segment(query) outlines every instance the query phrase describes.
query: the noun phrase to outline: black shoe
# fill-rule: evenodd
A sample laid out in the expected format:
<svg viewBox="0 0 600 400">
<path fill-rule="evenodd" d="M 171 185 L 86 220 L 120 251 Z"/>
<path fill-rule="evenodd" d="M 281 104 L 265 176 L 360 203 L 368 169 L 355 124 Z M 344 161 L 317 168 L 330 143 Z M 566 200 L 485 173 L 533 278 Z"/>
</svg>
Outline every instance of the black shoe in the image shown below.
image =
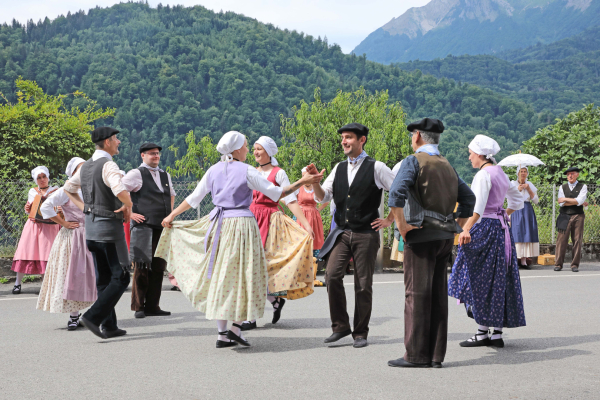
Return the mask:
<svg viewBox="0 0 600 400">
<path fill-rule="evenodd" d="M 412 363 L 407 361 L 402 358 L 398 358 L 400 359 L 392 360 L 388 361 L 388 366 L 393 367 L 415 368 L 430 368 L 432 364 L 420 364 Z"/>
<path fill-rule="evenodd" d="M 172 286 L 170 290 L 173 291 L 181 291 L 181 290 L 180 288 L 176 286 Z"/>
<path fill-rule="evenodd" d="M 148 316 L 170 316 L 171 314 L 171 312 L 166 311 L 159 309 L 157 310 L 152 312 L 144 311 L 145 315 Z"/>
<path fill-rule="evenodd" d="M 489 331 L 485 331 L 478 329 L 478 331 L 474 336 L 467 340 L 459 343 L 460 347 L 474 347 L 489 346 L 490 344 L 490 340 L 488 336 Z M 485 338 L 479 338 L 479 336 L 484 336 L 485 334 Z"/>
<path fill-rule="evenodd" d="M 104 333 L 107 339 L 126 335 L 126 331 L 122 329 L 117 328 L 117 329 L 109 331 L 108 331 L 104 329 L 103 330 L 102 332 Z"/>
<path fill-rule="evenodd" d="M 85 318 L 83 315 L 80 319 L 81 324 L 85 327 L 92 333 L 98 337 L 104 339 L 106 339 L 104 332 L 100 330 L 99 325 L 94 324 L 90 321 Z"/>
<path fill-rule="evenodd" d="M 519 264 L 519 268 L 522 269 L 529 270 L 532 268 L 529 265 L 525 264 Z"/>
<path fill-rule="evenodd" d="M 324 343 L 330 343 L 335 342 L 347 336 L 352 334 L 352 331 L 349 329 L 343 332 L 335 332 L 329 337 L 324 340 Z"/>
<path fill-rule="evenodd" d="M 275 301 L 271 302 L 274 307 L 277 305 L 277 307 L 274 312 L 272 321 L 272 325 L 278 322 L 281 316 L 281 311 L 286 301 L 285 299 L 281 297 L 277 297 Z"/>
<path fill-rule="evenodd" d="M 472 310 L 472 306 L 469 306 L 467 309 L 467 316 L 470 318 L 474 319 L 473 311 Z"/>
<path fill-rule="evenodd" d="M 216 348 L 224 348 L 233 347 L 238 345 L 238 343 L 234 341 L 227 341 L 217 340 L 216 343 Z M 229 331 L 225 331 L 223 332 L 218 332 L 219 335 L 223 336 L 227 336 L 227 335 Z"/>
<path fill-rule="evenodd" d="M 247 331 L 252 330 L 257 328 L 256 321 L 250 322 L 246 321 L 242 323 L 241 328 L 242 331 Z"/>
<path fill-rule="evenodd" d="M 246 340 L 239 336 L 235 334 L 230 330 L 227 333 L 227 338 L 236 342 L 244 346 L 250 346 L 250 343 Z M 234 324 L 231 325 L 241 329 L 240 325 L 234 323 Z"/>
<path fill-rule="evenodd" d="M 71 316 L 68 322 L 67 327 L 68 331 L 73 331 L 77 329 L 80 325 L 80 320 L 78 319 L 82 316 L 81 315 L 80 313 L 77 317 L 73 317 Z"/>
<path fill-rule="evenodd" d="M 554 271 L 561 271 L 563 267 L 561 266 L 555 266 Z"/>
<path fill-rule="evenodd" d="M 365 338 L 357 337 L 359 338 L 355 338 L 354 341 L 353 347 L 356 348 L 360 348 L 368 346 L 368 343 L 366 338 Z"/>
<path fill-rule="evenodd" d="M 146 316 L 145 312 L 143 311 L 136 311 L 134 315 L 136 319 L 137 318 L 145 318 Z"/>
<path fill-rule="evenodd" d="M 498 339 L 491 339 L 490 337 L 490 343 L 489 345 L 494 347 L 503 348 L 504 346 L 504 342 L 502 338 L 501 337 Z M 502 335 L 503 332 L 501 331 L 494 330 L 492 334 L 492 336 L 495 335 Z"/>
<path fill-rule="evenodd" d="M 21 285 L 14 285 L 12 292 L 12 294 L 21 294 Z"/>
<path fill-rule="evenodd" d="M 579 270 L 578 266 L 573 266 L 575 267 L 571 267 L 572 272 L 579 272 Z"/>
<path fill-rule="evenodd" d="M 443 368 L 442 363 L 440 362 L 432 362 L 432 367 L 435 368 Z"/>
</svg>

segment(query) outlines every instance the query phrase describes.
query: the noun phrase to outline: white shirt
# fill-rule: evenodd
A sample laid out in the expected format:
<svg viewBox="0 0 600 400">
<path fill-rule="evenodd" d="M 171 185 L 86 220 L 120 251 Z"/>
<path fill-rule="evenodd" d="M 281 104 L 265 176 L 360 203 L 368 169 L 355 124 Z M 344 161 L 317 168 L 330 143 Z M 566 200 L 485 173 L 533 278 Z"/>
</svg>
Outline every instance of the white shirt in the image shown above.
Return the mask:
<svg viewBox="0 0 600 400">
<path fill-rule="evenodd" d="M 472 183 L 471 188 L 476 197 L 476 203 L 473 212 L 483 216 L 487 203 L 490 191 L 492 187 L 490 174 L 485 169 L 481 169 L 475 176 Z M 506 197 L 508 204 L 508 209 L 517 210 L 524 208 L 524 200 L 522 194 L 518 191 L 517 187 L 509 183 L 509 188 Z M 480 218 L 477 222 L 481 221 L 481 216 Z"/>
<path fill-rule="evenodd" d="M 44 219 L 49 219 L 53 217 L 58 216 L 55 207 L 62 206 L 68 202 L 69 198 L 62 187 L 61 187 L 48 198 L 44 202 L 40 208 L 40 212 Z M 78 193 L 81 198 L 83 197 L 80 189 Z"/>
<path fill-rule="evenodd" d="M 279 186 L 283 188 L 287 186 L 290 186 L 290 182 L 288 177 L 286 173 L 283 169 L 280 169 L 275 176 L 275 180 Z M 292 202 L 297 201 L 297 197 L 298 189 L 297 191 L 287 196 L 283 200 L 286 205 Z M 260 171 L 257 170 L 266 180 L 272 171 Z"/>
<path fill-rule="evenodd" d="M 127 192 L 138 192 L 142 188 L 143 182 L 142 176 L 140 170 L 136 168 L 131 170 L 123 177 L 122 182 L 126 188 Z M 161 181 L 159 172 L 148 169 L 151 175 L 159 190 L 164 193 Z M 176 192 L 174 190 L 170 174 L 167 173 L 168 178 L 168 182 L 170 189 L 170 196 L 176 196 Z M 139 167 L 146 167 L 146 163 L 142 163 Z"/>
<path fill-rule="evenodd" d="M 395 177 L 391 170 L 383 163 L 379 161 L 375 161 L 374 172 L 374 179 L 377 187 L 386 191 L 389 191 Z M 333 185 L 339 163 L 337 164 L 321 186 L 325 193 L 324 198 L 320 201 L 317 200 L 316 195 L 314 197 L 316 202 L 321 203 L 330 202 L 333 198 Z M 355 164 L 347 163 L 347 167 L 348 185 L 350 186 L 361 166 L 366 158 L 363 158 Z"/>
<path fill-rule="evenodd" d="M 91 158 L 95 161 L 103 157 L 109 159 L 110 161 L 105 163 L 103 167 L 102 174 L 103 182 L 110 187 L 114 195 L 116 196 L 120 193 L 127 190 L 122 181 L 122 175 L 119 168 L 116 163 L 112 160 L 112 156 L 104 150 L 97 149 Z M 75 193 L 79 191 L 81 187 L 81 177 L 80 179 L 81 168 L 64 184 L 64 190 L 71 193 Z"/>
<path fill-rule="evenodd" d="M 402 161 L 399 162 L 393 167 L 392 172 L 394 176 L 395 177 L 399 171 L 402 163 Z"/>
<path fill-rule="evenodd" d="M 29 204 L 33 203 L 34 200 L 38 193 L 35 188 L 31 188 L 28 193 L 28 202 Z M 46 194 L 52 191 L 55 191 L 49 195 L 52 196 L 56 193 L 56 190 L 59 187 L 49 186 L 46 192 Z"/>
<path fill-rule="evenodd" d="M 576 199 L 578 203 L 579 207 L 580 206 L 586 201 L 587 195 L 587 185 L 584 184 L 579 194 Z M 558 194 L 558 198 L 565 197 L 562 185 L 559 188 Z M 569 187 L 572 191 L 576 185 L 577 185 L 578 181 L 576 181 L 572 184 L 568 182 L 567 183 Z M 559 204 L 561 207 L 564 206 L 564 202 Z"/>
<path fill-rule="evenodd" d="M 281 196 L 283 188 L 275 185 L 262 176 L 254 167 L 249 166 L 247 170 L 247 174 L 246 178 L 247 184 L 250 189 L 259 191 L 269 197 L 272 201 L 277 202 Z M 211 192 L 211 188 L 208 185 L 207 175 L 205 174 L 191 195 L 186 198 L 186 202 L 193 208 L 197 208 L 206 195 Z"/>
<path fill-rule="evenodd" d="M 533 202 L 534 204 L 538 204 L 539 202 L 539 198 L 537 193 L 537 189 L 531 182 L 527 181 L 526 182 L 534 194 L 533 200 L 532 198 L 531 200 L 530 195 L 528 190 L 524 189 L 519 192 L 522 194 L 524 202 Z M 515 180 L 511 181 L 511 185 L 515 186 L 518 191 L 519 182 Z"/>
</svg>

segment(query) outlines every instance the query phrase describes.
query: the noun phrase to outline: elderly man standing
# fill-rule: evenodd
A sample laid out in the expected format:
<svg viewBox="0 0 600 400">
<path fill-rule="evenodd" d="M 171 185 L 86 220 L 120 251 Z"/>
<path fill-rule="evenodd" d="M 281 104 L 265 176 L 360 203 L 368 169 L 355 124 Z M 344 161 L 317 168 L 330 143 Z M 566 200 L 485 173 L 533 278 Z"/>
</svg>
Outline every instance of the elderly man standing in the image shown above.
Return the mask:
<svg viewBox="0 0 600 400">
<path fill-rule="evenodd" d="M 96 280 L 98 299 L 81 318 L 81 323 L 97 336 L 104 339 L 125 335 L 126 331 L 118 328 L 115 307 L 130 282 L 128 253 L 122 221 L 129 221 L 132 204 L 130 196 L 122 182 L 122 175 L 119 168 L 111 158 L 119 153 L 118 147 L 120 143 L 116 136 L 120 131 L 109 127 L 98 127 L 91 133 L 92 141 L 97 147 L 93 155 L 64 185 L 65 192 L 75 204 L 81 204 L 81 199 L 77 193 L 80 188 L 83 196 L 83 212 L 85 216 L 86 238 L 87 246 L 94 258 L 97 273 Z"/>
<path fill-rule="evenodd" d="M 565 171 L 568 182 L 561 186 L 558 193 L 558 200 L 560 207 L 560 213 L 556 224 L 558 232 L 556 247 L 556 252 L 555 271 L 561 271 L 562 269 L 569 238 L 569 234 L 573 243 L 571 268 L 572 272 L 578 272 L 581 255 L 585 216 L 583 207 L 587 196 L 587 186 L 577 180 L 579 175 L 580 169 L 576 167 L 571 167 Z"/>
<path fill-rule="evenodd" d="M 379 245 L 379 235 L 371 224 L 379 218 L 379 211 L 383 190 L 389 191 L 394 178 L 392 171 L 384 163 L 374 160 L 363 150 L 369 131 L 366 126 L 356 123 L 351 123 L 340 128 L 341 142 L 346 160 L 336 165 L 322 186 L 318 184 L 313 184 L 315 200 L 321 204 L 334 200 L 336 207 L 334 219 L 336 225 L 324 243 L 319 256 L 324 257 L 329 254 L 326 270 L 326 280 L 333 334 L 325 340 L 325 344 L 335 342 L 348 335 L 353 334 L 355 348 L 366 347 L 372 306 L 372 282 Z M 354 258 L 355 270 L 354 275 L 355 309 L 353 325 L 354 329 L 350 329 L 349 318 L 346 308 L 346 297 L 343 281 L 346 268 L 351 258 Z M 312 165 L 306 168 L 308 173 L 317 174 L 316 168 Z"/>
<path fill-rule="evenodd" d="M 444 130 L 442 121 L 426 118 L 408 125 L 415 154 L 404 159 L 390 191 L 389 205 L 394 215 L 397 226 L 405 242 L 404 255 L 405 307 L 404 313 L 405 329 L 404 340 L 406 352 L 403 358 L 389 361 L 388 365 L 394 367 L 442 368 L 447 345 L 448 311 L 447 261 L 451 254 L 455 234 L 461 230 L 456 221 L 462 226 L 472 214 L 476 199 L 474 194 L 438 150 L 440 135 Z M 458 201 L 457 213 L 453 212 Z"/>
<path fill-rule="evenodd" d="M 130 260 L 134 268 L 131 304 L 131 310 L 135 312 L 135 318 L 143 318 L 147 316 L 169 316 L 170 312 L 162 310 L 159 305 L 166 262 L 161 258 L 153 257 L 163 229 L 161 225 L 163 219 L 172 212 L 176 194 L 173 188 L 170 175 L 158 167 L 160 159 L 162 147 L 153 143 L 143 143 L 139 149 L 143 163 L 138 168 L 129 171 L 123 179 L 123 183 L 131 194 L 133 205 L 131 227 Z"/>
</svg>

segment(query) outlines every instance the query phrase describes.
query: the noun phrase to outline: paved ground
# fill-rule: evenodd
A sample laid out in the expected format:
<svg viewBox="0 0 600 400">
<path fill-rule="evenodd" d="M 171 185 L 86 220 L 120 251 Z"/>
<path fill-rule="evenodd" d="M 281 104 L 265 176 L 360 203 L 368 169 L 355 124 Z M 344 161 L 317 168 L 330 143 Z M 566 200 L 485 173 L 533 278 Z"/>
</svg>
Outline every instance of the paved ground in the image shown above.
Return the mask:
<svg viewBox="0 0 600 400">
<path fill-rule="evenodd" d="M 0 398 L 4 399 L 126 399 L 278 399 L 335 398 L 352 399 L 418 399 L 422 398 L 459 399 L 561 399 L 572 398 L 595 399 L 600 398 L 600 264 L 582 264 L 580 273 L 550 271 L 549 266 L 521 272 L 528 327 L 505 330 L 505 349 L 478 348 L 462 349 L 457 344 L 473 334 L 476 326 L 450 298 L 449 339 L 447 356 L 443 369 L 406 370 L 387 367 L 387 360 L 403 356 L 403 274 L 376 275 L 375 296 L 368 348 L 354 349 L 349 338 L 334 347 L 326 347 L 322 340 L 330 334 L 326 290 L 319 288 L 309 298 L 286 303 L 281 322 L 274 326 L 270 324 L 270 311 L 259 322 L 260 328 L 247 334 L 252 348 L 215 349 L 216 326 L 193 309 L 181 293 L 169 291 L 165 280 L 162 306 L 174 313 L 171 317 L 136 320 L 129 308 L 130 292 L 124 295 L 117 309 L 121 327 L 128 330 L 128 336 L 103 342 L 84 329 L 73 332 L 66 331 L 67 316 L 34 310 L 39 284 L 28 284 L 20 296 L 10 295 L 11 285 L 0 285 L 0 335 L 2 347 L 0 358 Z M 352 276 L 346 278 L 350 301 Z"/>
</svg>

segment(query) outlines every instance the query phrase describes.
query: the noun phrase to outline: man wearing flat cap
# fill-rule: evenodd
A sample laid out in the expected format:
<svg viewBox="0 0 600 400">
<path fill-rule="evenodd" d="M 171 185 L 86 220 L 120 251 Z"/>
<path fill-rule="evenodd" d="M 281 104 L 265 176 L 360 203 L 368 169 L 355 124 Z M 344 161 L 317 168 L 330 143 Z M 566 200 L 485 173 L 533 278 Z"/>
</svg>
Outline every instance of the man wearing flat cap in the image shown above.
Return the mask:
<svg viewBox="0 0 600 400">
<path fill-rule="evenodd" d="M 555 271 L 561 271 L 562 269 L 570 235 L 573 244 L 571 270 L 578 273 L 581 256 L 585 216 L 583 207 L 587 196 L 587 186 L 577 180 L 579 175 L 580 169 L 576 167 L 571 167 L 565 171 L 568 182 L 564 184 L 559 188 L 558 195 L 558 200 L 560 207 L 560 212 L 556 224 L 558 232 L 556 247 Z"/>
<path fill-rule="evenodd" d="M 166 267 L 166 261 L 154 256 L 163 228 L 161 224 L 164 218 L 171 213 L 176 195 L 172 184 L 170 175 L 158 167 L 160 159 L 162 147 L 153 143 L 144 143 L 140 147 L 142 162 L 139 168 L 129 171 L 123 179 L 123 183 L 131 194 L 133 209 L 131 222 L 130 260 L 134 268 L 131 304 L 131 308 L 135 313 L 135 318 L 143 318 L 147 316 L 169 316 L 170 312 L 162 310 L 159 305 L 161 294 L 163 278 Z"/>
<path fill-rule="evenodd" d="M 75 204 L 81 204 L 82 200 L 76 192 L 81 189 L 83 197 L 83 210 L 85 217 L 87 247 L 93 255 L 96 266 L 98 299 L 81 318 L 81 322 L 95 335 L 104 339 L 125 335 L 126 331 L 118 328 L 115 307 L 130 282 L 129 268 L 129 259 L 122 222 L 129 220 L 132 204 L 130 196 L 122 180 L 122 176 L 118 165 L 112 160 L 113 156 L 119 154 L 118 148 L 120 143 L 116 135 L 120 132 L 110 127 L 99 127 L 94 130 L 91 135 L 96 147 L 94 154 L 64 185 L 64 190 Z"/>
<path fill-rule="evenodd" d="M 352 333 L 355 348 L 366 347 L 372 306 L 372 281 L 380 240 L 379 235 L 371 224 L 378 219 L 383 190 L 388 191 L 394 179 L 392 171 L 383 163 L 375 160 L 367 155 L 363 148 L 367 140 L 369 130 L 366 126 L 356 123 L 351 123 L 339 129 L 343 151 L 347 159 L 335 166 L 323 184 L 314 184 L 314 197 L 317 202 L 324 203 L 334 200 L 336 207 L 334 218 L 336 228 L 330 233 L 321 250 L 320 257 L 329 256 L 326 271 L 326 279 L 333 333 L 324 343 L 332 343 Z M 354 258 L 355 269 L 354 274 L 355 307 L 353 329 L 351 329 L 346 308 L 346 298 L 343 281 L 345 270 L 351 258 Z M 311 165 L 308 172 L 314 174 L 317 170 Z"/>
<path fill-rule="evenodd" d="M 397 227 L 405 242 L 404 257 L 405 306 L 404 315 L 405 330 L 404 334 L 405 354 L 403 358 L 389 361 L 388 365 L 394 367 L 441 367 L 445 357 L 448 325 L 448 306 L 447 261 L 451 254 L 455 235 L 472 215 L 476 200 L 474 194 L 439 151 L 438 147 L 440 136 L 444 129 L 443 123 L 436 119 L 425 118 L 407 126 L 415 154 L 404 159 L 391 187 L 389 202 Z"/>
</svg>

